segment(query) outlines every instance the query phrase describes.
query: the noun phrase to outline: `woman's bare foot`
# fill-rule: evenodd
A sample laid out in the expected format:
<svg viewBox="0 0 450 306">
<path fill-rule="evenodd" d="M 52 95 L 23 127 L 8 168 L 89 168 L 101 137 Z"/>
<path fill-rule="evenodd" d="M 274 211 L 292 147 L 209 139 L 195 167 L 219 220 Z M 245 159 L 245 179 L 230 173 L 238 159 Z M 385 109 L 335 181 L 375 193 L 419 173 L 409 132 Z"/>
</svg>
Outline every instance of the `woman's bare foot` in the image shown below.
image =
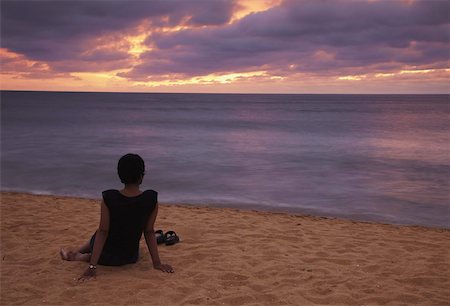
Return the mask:
<svg viewBox="0 0 450 306">
<path fill-rule="evenodd" d="M 71 251 L 67 251 L 62 248 L 60 250 L 60 255 L 63 260 L 72 261 L 89 261 L 91 254 L 84 254 L 77 252 Z"/>
</svg>

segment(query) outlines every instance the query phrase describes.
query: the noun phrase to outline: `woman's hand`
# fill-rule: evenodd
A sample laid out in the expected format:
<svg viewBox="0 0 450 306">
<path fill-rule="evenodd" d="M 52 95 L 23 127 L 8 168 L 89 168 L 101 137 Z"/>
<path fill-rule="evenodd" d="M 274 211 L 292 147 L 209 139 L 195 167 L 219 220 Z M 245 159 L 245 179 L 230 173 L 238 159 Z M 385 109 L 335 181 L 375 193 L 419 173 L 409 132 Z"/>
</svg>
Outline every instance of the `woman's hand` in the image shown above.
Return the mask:
<svg viewBox="0 0 450 306">
<path fill-rule="evenodd" d="M 92 279 L 93 280 L 97 279 L 96 278 L 96 269 L 90 268 L 88 267 L 82 275 L 78 278 L 78 282 L 81 283 Z"/>
<path fill-rule="evenodd" d="M 164 264 L 158 263 L 160 264 L 155 264 L 154 267 L 155 269 L 163 271 L 163 272 L 172 273 L 174 272 L 173 268 L 169 265 L 168 264 Z"/>
</svg>

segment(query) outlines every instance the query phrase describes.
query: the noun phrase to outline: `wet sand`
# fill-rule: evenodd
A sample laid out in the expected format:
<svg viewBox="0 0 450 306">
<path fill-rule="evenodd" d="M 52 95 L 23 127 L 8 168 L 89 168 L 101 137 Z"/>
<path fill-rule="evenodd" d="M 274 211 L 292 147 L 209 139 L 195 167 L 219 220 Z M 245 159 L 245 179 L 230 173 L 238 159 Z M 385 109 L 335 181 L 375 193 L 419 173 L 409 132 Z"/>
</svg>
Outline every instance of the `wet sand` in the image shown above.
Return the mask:
<svg viewBox="0 0 450 306">
<path fill-rule="evenodd" d="M 118 267 L 98 267 L 97 280 L 79 284 L 74 280 L 86 269 L 87 263 L 62 261 L 59 255 L 59 247 L 75 247 L 87 241 L 98 226 L 100 205 L 98 200 L 1 192 L 1 305 L 87 305 L 276 305 L 280 304 L 299 305 L 325 304 L 363 305 L 378 304 L 399 305 L 450 305 L 450 233 L 448 229 L 429 228 L 418 226 L 401 226 L 308 216 L 194 206 L 170 205 L 161 204 L 155 229 L 175 230 L 182 240 L 174 246 L 159 246 L 161 259 L 175 267 L 175 274 L 165 274 L 152 268 L 150 258 L 143 239 L 141 240 L 140 259 L 137 264 Z"/>
</svg>

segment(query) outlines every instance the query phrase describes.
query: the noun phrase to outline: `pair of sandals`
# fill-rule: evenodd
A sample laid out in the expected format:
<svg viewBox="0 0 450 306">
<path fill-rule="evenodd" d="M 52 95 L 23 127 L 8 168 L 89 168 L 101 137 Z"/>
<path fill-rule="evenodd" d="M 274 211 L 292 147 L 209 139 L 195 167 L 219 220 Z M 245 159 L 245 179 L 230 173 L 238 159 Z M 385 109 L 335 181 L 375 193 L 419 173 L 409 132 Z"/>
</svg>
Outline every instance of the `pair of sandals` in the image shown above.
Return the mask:
<svg viewBox="0 0 450 306">
<path fill-rule="evenodd" d="M 178 243 L 180 240 L 178 235 L 173 231 L 169 231 L 165 233 L 161 230 L 157 230 L 156 232 L 155 230 L 155 235 L 157 242 L 157 244 L 161 244 L 165 243 L 167 245 L 172 245 Z"/>
</svg>

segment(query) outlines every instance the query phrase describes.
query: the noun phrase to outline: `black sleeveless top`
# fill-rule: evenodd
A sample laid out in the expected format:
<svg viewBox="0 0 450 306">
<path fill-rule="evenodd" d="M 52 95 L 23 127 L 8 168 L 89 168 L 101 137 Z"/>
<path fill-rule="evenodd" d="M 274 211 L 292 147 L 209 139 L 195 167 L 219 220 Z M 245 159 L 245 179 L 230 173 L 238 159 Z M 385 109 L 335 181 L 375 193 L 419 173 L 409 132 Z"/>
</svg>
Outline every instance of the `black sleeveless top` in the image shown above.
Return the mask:
<svg viewBox="0 0 450 306">
<path fill-rule="evenodd" d="M 117 190 L 107 190 L 102 193 L 104 202 L 109 210 L 110 222 L 108 236 L 103 249 L 101 257 L 107 257 L 111 255 L 117 260 L 123 264 L 137 261 L 139 249 L 139 243 L 143 232 L 148 222 L 150 214 L 153 212 L 157 203 L 157 192 L 152 190 L 147 190 L 135 197 L 128 197 L 123 195 Z"/>
</svg>

